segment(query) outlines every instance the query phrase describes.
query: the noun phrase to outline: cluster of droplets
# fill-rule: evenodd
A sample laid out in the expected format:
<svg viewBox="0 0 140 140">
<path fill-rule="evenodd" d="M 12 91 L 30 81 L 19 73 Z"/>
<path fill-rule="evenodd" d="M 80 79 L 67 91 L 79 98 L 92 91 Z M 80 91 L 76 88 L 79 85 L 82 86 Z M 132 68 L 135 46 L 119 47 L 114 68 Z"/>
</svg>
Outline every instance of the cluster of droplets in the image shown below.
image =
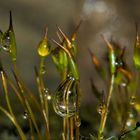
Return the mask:
<svg viewBox="0 0 140 140">
<path fill-rule="evenodd" d="M 51 94 L 49 90 L 50 89 L 44 88 L 45 98 L 47 98 L 47 100 L 51 100 L 52 98 Z"/>
<path fill-rule="evenodd" d="M 59 87 L 57 89 L 53 98 L 53 106 L 56 113 L 62 117 L 70 117 L 75 115 L 76 113 L 76 107 L 77 91 L 77 82 L 73 77 L 69 76 L 59 85 Z"/>
</svg>

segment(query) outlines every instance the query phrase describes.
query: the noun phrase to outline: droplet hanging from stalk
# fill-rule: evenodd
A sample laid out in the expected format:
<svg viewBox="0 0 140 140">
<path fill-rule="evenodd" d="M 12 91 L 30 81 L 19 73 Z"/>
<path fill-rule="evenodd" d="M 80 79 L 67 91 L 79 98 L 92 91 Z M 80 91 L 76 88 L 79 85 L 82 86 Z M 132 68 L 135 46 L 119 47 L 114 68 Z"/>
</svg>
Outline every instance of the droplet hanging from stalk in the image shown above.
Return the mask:
<svg viewBox="0 0 140 140">
<path fill-rule="evenodd" d="M 48 56 L 50 52 L 50 48 L 48 43 L 47 30 L 46 28 L 46 32 L 44 38 L 39 42 L 38 49 L 38 54 L 40 57 L 44 57 Z"/>
<path fill-rule="evenodd" d="M 72 77 L 67 77 L 65 81 L 62 82 L 56 91 L 54 96 L 53 99 L 53 106 L 56 113 L 62 117 L 70 117 L 75 115 L 76 111 L 76 106 L 77 92 L 76 94 L 77 82 L 79 82 Z"/>
<path fill-rule="evenodd" d="M 44 61 L 46 57 L 50 54 L 50 47 L 48 41 L 47 31 L 48 31 L 46 27 L 46 30 L 44 38 L 39 42 L 37 52 L 38 50 L 38 54 L 40 57 L 40 74 L 43 75 L 46 73 L 46 69 L 45 62 Z"/>
</svg>

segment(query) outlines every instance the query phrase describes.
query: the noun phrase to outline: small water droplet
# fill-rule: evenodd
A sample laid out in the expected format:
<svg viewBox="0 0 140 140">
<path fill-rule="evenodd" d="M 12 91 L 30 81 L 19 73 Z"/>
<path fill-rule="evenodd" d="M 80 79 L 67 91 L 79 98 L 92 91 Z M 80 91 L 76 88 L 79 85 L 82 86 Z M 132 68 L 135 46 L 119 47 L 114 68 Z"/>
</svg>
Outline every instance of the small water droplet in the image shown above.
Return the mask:
<svg viewBox="0 0 140 140">
<path fill-rule="evenodd" d="M 78 127 L 80 127 L 81 123 L 81 121 L 79 117 L 78 119 L 76 119 L 75 125 Z"/>
<path fill-rule="evenodd" d="M 116 60 L 115 65 L 117 68 L 123 67 L 124 66 L 124 62 L 120 59 L 118 60 Z"/>
<path fill-rule="evenodd" d="M 28 113 L 25 111 L 23 115 L 23 119 L 26 120 L 28 119 Z"/>
<path fill-rule="evenodd" d="M 49 95 L 47 97 L 48 100 L 51 100 L 52 97 Z"/>
<path fill-rule="evenodd" d="M 100 115 L 105 114 L 106 110 L 106 108 L 105 104 L 101 103 L 98 108 L 97 110 Z"/>
<path fill-rule="evenodd" d="M 48 99 L 46 100 L 51 100 L 52 99 L 51 94 L 49 90 L 50 89 L 45 88 L 44 91 L 45 93 L 45 97 Z"/>
<path fill-rule="evenodd" d="M 41 74 L 45 74 L 46 73 L 46 69 L 45 64 L 43 67 L 42 65 L 40 72 Z"/>
<path fill-rule="evenodd" d="M 133 113 L 131 113 L 130 112 L 129 117 L 126 123 L 126 126 L 130 129 L 134 128 L 136 123 Z"/>
<path fill-rule="evenodd" d="M 136 97 L 132 95 L 130 98 L 130 105 L 132 105 L 133 106 L 136 102 Z"/>
<path fill-rule="evenodd" d="M 10 52 L 10 38 L 8 34 L 4 36 L 6 37 L 3 38 L 3 42 L 1 46 L 3 49 L 3 50 L 8 52 L 9 50 Z"/>
<path fill-rule="evenodd" d="M 125 83 L 121 83 L 122 88 L 123 87 L 126 87 L 128 85 Z"/>
<path fill-rule="evenodd" d="M 135 120 L 131 118 L 129 118 L 126 124 L 129 129 L 130 127 L 130 129 L 135 127 Z"/>
<path fill-rule="evenodd" d="M 68 74 L 67 77 L 67 79 L 75 81 L 74 80 L 76 79 L 74 77 Z"/>
</svg>

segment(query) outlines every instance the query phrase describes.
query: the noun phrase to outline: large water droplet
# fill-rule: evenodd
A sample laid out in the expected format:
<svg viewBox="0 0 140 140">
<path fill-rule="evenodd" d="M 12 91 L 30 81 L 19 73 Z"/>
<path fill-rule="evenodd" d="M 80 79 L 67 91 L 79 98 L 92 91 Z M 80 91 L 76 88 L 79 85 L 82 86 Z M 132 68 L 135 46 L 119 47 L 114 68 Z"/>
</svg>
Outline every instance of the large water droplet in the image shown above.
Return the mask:
<svg viewBox="0 0 140 140">
<path fill-rule="evenodd" d="M 53 106 L 56 113 L 62 117 L 70 117 L 75 115 L 76 111 L 76 106 L 77 90 L 77 81 L 76 81 L 71 77 L 67 77 L 65 81 L 62 82 L 56 91 L 54 96 L 53 99 Z"/>
</svg>

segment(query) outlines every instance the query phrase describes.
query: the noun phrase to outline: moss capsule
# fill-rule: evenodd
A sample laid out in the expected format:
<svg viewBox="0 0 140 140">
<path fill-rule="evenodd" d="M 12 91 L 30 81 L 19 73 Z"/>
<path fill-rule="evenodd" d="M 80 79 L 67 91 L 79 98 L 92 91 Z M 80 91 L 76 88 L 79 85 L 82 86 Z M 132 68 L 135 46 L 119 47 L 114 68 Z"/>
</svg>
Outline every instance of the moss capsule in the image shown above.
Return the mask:
<svg viewBox="0 0 140 140">
<path fill-rule="evenodd" d="M 48 43 L 47 32 L 46 30 L 45 37 L 44 36 L 43 40 L 40 41 L 38 47 L 38 51 L 37 49 L 39 56 L 44 57 L 48 56 L 50 52 L 50 48 Z"/>
</svg>

